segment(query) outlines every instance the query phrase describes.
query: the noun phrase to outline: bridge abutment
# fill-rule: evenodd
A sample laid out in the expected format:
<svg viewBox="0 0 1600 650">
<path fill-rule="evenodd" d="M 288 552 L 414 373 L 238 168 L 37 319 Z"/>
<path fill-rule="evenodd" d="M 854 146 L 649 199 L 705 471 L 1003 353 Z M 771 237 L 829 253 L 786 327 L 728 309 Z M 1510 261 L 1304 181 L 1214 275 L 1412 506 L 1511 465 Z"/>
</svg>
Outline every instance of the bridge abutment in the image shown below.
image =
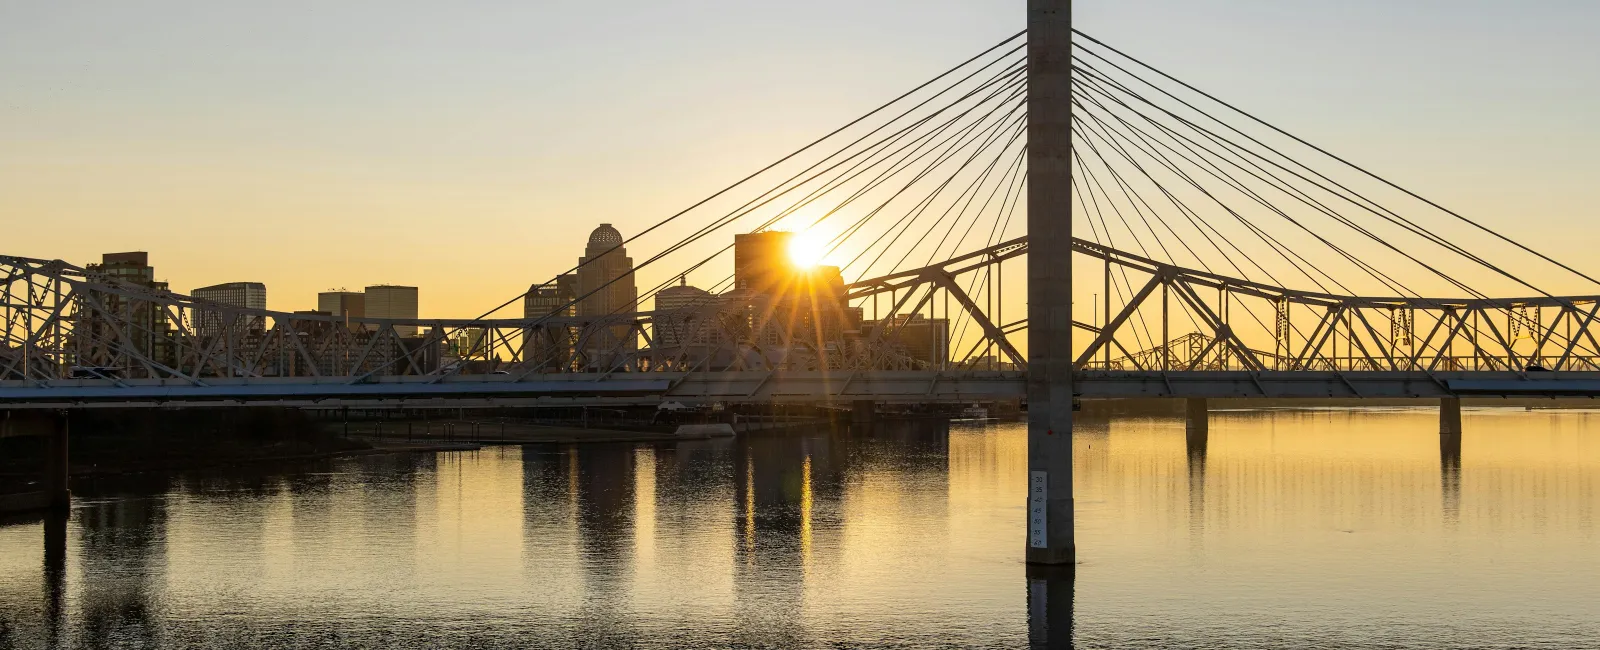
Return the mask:
<svg viewBox="0 0 1600 650">
<path fill-rule="evenodd" d="M 1439 415 L 1440 429 L 1440 434 L 1447 436 L 1458 436 L 1462 435 L 1461 412 L 1461 398 L 1446 397 L 1440 399 Z"/>
</svg>

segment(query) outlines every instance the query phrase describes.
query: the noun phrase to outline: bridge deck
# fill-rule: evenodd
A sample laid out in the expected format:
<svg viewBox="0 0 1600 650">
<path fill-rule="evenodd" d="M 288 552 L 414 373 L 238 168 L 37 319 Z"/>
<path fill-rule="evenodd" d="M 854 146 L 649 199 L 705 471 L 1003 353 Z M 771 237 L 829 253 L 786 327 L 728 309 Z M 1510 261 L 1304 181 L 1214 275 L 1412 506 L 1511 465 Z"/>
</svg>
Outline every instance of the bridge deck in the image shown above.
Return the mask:
<svg viewBox="0 0 1600 650">
<path fill-rule="evenodd" d="M 1224 398 L 1430 398 L 1475 396 L 1514 397 L 1600 396 L 1600 372 L 1587 371 L 1557 372 L 1459 371 L 1454 372 L 1358 371 L 1337 372 L 1305 371 L 1256 372 L 1240 371 L 1083 371 L 1076 374 L 1074 389 L 1078 396 L 1088 398 L 1181 397 Z"/>
<path fill-rule="evenodd" d="M 283 405 L 420 407 L 435 406 L 556 406 L 594 404 L 653 404 L 668 400 L 689 403 L 847 403 L 861 399 L 884 403 L 948 403 L 1021 399 L 1025 394 L 1025 372 L 836 371 L 832 372 L 635 373 L 547 375 L 536 380 L 517 381 L 512 376 L 390 377 L 355 384 L 331 378 L 208 378 L 202 385 L 170 380 L 65 380 L 45 383 L 0 381 L 0 408 L 79 408 Z M 1080 371 L 1075 374 L 1074 393 L 1081 398 L 1387 398 L 1600 396 L 1600 372 L 1414 372 Z"/>
<path fill-rule="evenodd" d="M 12 381 L 0 382 L 0 408 L 160 407 L 246 405 L 520 406 L 602 404 L 652 404 L 667 400 L 691 403 L 851 402 L 862 399 L 888 403 L 949 403 L 1017 399 L 1024 395 L 1024 372 L 833 371 L 829 372 L 765 372 L 552 374 L 521 382 L 509 375 L 428 377 L 424 376 L 383 377 L 357 384 L 337 378 L 206 378 L 202 385 L 178 380 L 65 380 L 43 383 Z"/>
</svg>

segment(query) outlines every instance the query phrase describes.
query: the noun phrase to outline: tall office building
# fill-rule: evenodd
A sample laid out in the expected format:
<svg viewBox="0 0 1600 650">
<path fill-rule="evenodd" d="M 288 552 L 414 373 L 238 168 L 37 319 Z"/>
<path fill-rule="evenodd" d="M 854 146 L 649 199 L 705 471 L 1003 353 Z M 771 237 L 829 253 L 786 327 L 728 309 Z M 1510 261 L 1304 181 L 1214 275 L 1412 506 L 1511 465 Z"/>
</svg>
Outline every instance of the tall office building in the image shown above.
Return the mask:
<svg viewBox="0 0 1600 650">
<path fill-rule="evenodd" d="M 232 282 L 194 289 L 190 295 L 195 298 L 250 309 L 266 310 L 266 286 L 261 282 Z M 225 322 L 222 313 L 203 311 L 198 313 L 196 325 L 197 333 L 202 336 L 215 336 L 231 331 L 239 335 L 264 332 L 264 318 L 257 316 L 239 316 L 230 318 Z"/>
<path fill-rule="evenodd" d="M 551 315 L 562 316 L 575 315 L 576 305 L 571 304 L 576 298 L 577 274 L 563 274 L 551 283 L 531 286 L 524 298 L 524 318 L 540 318 Z"/>
<path fill-rule="evenodd" d="M 576 274 L 577 316 L 598 318 L 631 315 L 637 312 L 637 293 L 632 260 L 627 256 L 620 233 L 609 224 L 601 224 L 591 234 Z M 617 325 L 588 337 L 589 343 L 584 346 L 585 366 L 610 369 L 614 362 L 613 354 L 625 354 L 638 349 L 629 325 Z"/>
<path fill-rule="evenodd" d="M 107 292 L 87 292 L 77 299 L 74 310 L 76 336 L 74 346 L 78 365 L 94 365 L 112 363 L 131 376 L 144 370 L 144 365 L 128 357 L 118 357 L 118 351 L 126 345 L 139 354 L 166 365 L 176 365 L 171 324 L 166 311 L 149 302 Z M 147 252 L 104 253 L 101 264 L 87 264 L 85 270 L 92 275 L 99 275 L 157 292 L 168 292 L 168 283 L 155 281 Z M 113 327 L 113 320 L 124 320 L 127 327 Z"/>
<path fill-rule="evenodd" d="M 364 308 L 366 317 L 378 319 L 406 319 L 413 320 L 418 318 L 418 287 L 389 285 L 376 285 L 365 287 Z M 417 336 L 417 326 L 396 326 L 396 332 L 399 336 L 408 338 Z"/>
<path fill-rule="evenodd" d="M 688 344 L 706 344 L 719 341 L 718 330 L 715 323 L 708 323 L 703 320 L 706 315 L 700 308 L 714 304 L 717 298 L 709 292 L 686 284 L 686 278 L 680 278 L 680 285 L 663 289 L 656 294 L 653 333 L 655 346 L 662 348 L 673 348 Z"/>
<path fill-rule="evenodd" d="M 828 356 L 826 363 L 831 366 L 837 362 L 845 330 L 856 327 L 848 316 L 848 303 L 840 269 L 834 266 L 796 267 L 788 253 L 795 233 L 780 231 L 735 234 L 735 296 L 746 303 L 748 326 L 745 331 L 751 342 L 772 348 L 780 346 L 786 341 L 795 344 L 803 344 Z"/>
<path fill-rule="evenodd" d="M 318 293 L 317 311 L 324 312 L 343 319 L 351 320 L 363 318 L 366 314 L 365 307 L 365 293 L 340 290 L 332 290 Z M 352 326 L 353 330 L 360 326 Z"/>
<path fill-rule="evenodd" d="M 525 362 L 547 370 L 560 369 L 568 360 L 576 332 L 565 323 L 546 323 L 523 329 L 523 358 Z M 531 286 L 524 298 L 524 318 L 532 320 L 549 316 L 564 317 L 575 315 L 576 307 L 573 303 L 577 296 L 577 275 L 569 273 L 558 276 L 552 283 Z"/>
<path fill-rule="evenodd" d="M 789 249 L 794 233 L 783 231 L 763 231 L 754 233 L 735 234 L 735 289 L 746 289 L 770 295 L 781 292 L 797 272 L 789 257 Z"/>
<path fill-rule="evenodd" d="M 950 356 L 950 323 L 948 318 L 929 318 L 922 314 L 899 314 L 892 317 L 863 324 L 862 331 L 863 336 L 871 336 L 876 329 L 885 328 L 880 339 L 893 344 L 911 359 L 925 364 L 928 369 L 943 369 L 947 367 Z"/>
</svg>

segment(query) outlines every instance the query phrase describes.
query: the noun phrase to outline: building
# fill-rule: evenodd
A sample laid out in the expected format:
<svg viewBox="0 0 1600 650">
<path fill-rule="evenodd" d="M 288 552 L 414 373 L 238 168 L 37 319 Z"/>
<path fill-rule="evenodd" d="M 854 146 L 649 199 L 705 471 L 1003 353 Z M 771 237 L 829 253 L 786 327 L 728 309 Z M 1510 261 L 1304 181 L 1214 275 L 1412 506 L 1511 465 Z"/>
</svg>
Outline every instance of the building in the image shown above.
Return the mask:
<svg viewBox="0 0 1600 650">
<path fill-rule="evenodd" d="M 416 320 L 418 316 L 418 287 L 390 285 L 375 285 L 366 287 L 364 293 L 364 309 L 366 318 L 381 319 Z M 407 338 L 418 336 L 418 328 L 414 325 L 395 326 L 396 332 L 400 337 Z"/>
<path fill-rule="evenodd" d="M 747 289 L 758 293 L 769 294 L 781 293 L 796 270 L 790 259 L 789 250 L 794 233 L 782 231 L 764 231 L 762 232 L 736 234 L 734 247 L 735 255 L 735 289 Z"/>
<path fill-rule="evenodd" d="M 564 274 L 557 277 L 554 282 L 541 285 L 532 285 L 524 297 L 524 319 L 534 319 L 549 316 L 570 316 L 576 313 L 575 301 L 578 295 L 576 291 L 577 274 Z"/>
<path fill-rule="evenodd" d="M 193 298 L 236 307 L 257 310 L 266 310 L 266 286 L 261 282 L 232 282 L 194 289 L 190 294 Z M 202 309 L 196 312 L 195 324 L 196 332 L 203 337 L 220 335 L 229 330 L 240 336 L 249 333 L 262 334 L 265 329 L 265 317 L 243 314 L 233 317 L 226 317 L 220 312 Z"/>
<path fill-rule="evenodd" d="M 470 327 L 458 329 L 452 332 L 448 348 L 451 355 L 458 359 L 464 360 L 473 359 L 488 359 L 491 355 L 485 340 L 486 332 L 485 328 L 476 328 Z"/>
<path fill-rule="evenodd" d="M 74 307 L 74 333 L 72 346 L 76 365 L 116 368 L 127 376 L 142 376 L 146 369 L 144 364 L 122 352 L 129 351 L 169 367 L 177 365 L 172 323 L 166 311 L 157 304 L 118 293 L 87 291 L 76 299 Z M 89 275 L 118 281 L 152 293 L 168 293 L 168 283 L 155 281 L 147 252 L 104 253 L 101 263 L 85 265 Z"/>
<path fill-rule="evenodd" d="M 340 289 L 318 293 L 317 311 L 324 312 L 348 320 L 360 319 L 365 317 L 365 293 L 348 291 Z"/>
<path fill-rule="evenodd" d="M 880 327 L 887 327 L 879 339 L 929 369 L 943 369 L 947 367 L 950 359 L 949 320 L 945 318 L 929 318 L 921 314 L 900 314 L 892 317 L 863 324 L 862 333 L 864 337 L 872 336 L 874 331 Z"/>
<path fill-rule="evenodd" d="M 581 318 L 627 317 L 637 312 L 637 293 L 632 260 L 626 253 L 620 233 L 609 224 L 601 224 L 591 234 L 576 273 L 577 310 L 575 315 Z M 583 348 L 583 365 L 589 368 L 609 369 L 616 364 L 616 355 L 629 355 L 638 348 L 630 324 L 618 324 L 599 332 L 589 333 Z"/>
<path fill-rule="evenodd" d="M 523 329 L 523 360 L 545 370 L 558 370 L 570 359 L 571 347 L 576 339 L 576 331 L 566 323 L 546 323 Z M 524 318 L 531 321 L 548 317 L 570 317 L 576 314 L 577 274 L 570 273 L 558 276 L 552 283 L 531 286 L 524 297 Z"/>
<path fill-rule="evenodd" d="M 852 319 L 840 268 L 833 266 L 796 267 L 788 253 L 795 234 L 780 230 L 735 235 L 735 288 L 729 298 L 743 304 L 748 322 L 740 328 L 750 344 L 779 352 L 768 355 L 769 361 L 792 367 L 838 367 L 842 360 L 844 333 L 859 328 L 859 319 Z"/>
<path fill-rule="evenodd" d="M 680 278 L 680 284 L 660 290 L 655 296 L 655 314 L 653 326 L 654 347 L 665 349 L 670 353 L 676 352 L 675 348 L 684 345 L 713 345 L 721 342 L 720 330 L 715 323 L 703 322 L 707 315 L 704 308 L 716 304 L 716 296 L 705 290 L 685 284 L 687 278 Z"/>
</svg>

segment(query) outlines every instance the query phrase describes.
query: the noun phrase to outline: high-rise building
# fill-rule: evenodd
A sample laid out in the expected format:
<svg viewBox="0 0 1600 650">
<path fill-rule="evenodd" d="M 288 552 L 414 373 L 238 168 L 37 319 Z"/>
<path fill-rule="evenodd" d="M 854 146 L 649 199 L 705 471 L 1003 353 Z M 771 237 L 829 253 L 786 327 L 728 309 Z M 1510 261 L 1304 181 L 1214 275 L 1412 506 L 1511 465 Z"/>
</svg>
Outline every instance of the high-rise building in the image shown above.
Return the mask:
<svg viewBox="0 0 1600 650">
<path fill-rule="evenodd" d="M 365 293 L 348 291 L 340 289 L 318 293 L 317 311 L 326 312 L 334 316 L 347 320 L 359 319 L 365 317 Z M 358 329 L 360 326 L 352 326 Z"/>
<path fill-rule="evenodd" d="M 637 312 L 637 295 L 632 259 L 627 256 L 620 233 L 609 224 L 602 224 L 591 233 L 576 275 L 576 291 L 578 298 L 576 316 L 597 318 L 632 315 Z M 584 365 L 590 368 L 610 368 L 615 362 L 614 354 L 629 354 L 638 348 L 630 325 L 616 325 L 590 335 L 584 348 Z"/>
<path fill-rule="evenodd" d="M 577 281 L 577 274 L 563 274 L 550 283 L 531 286 L 524 298 L 524 318 L 533 319 L 552 315 L 561 316 L 575 315 L 576 305 L 572 304 L 577 297 L 576 289 Z"/>
<path fill-rule="evenodd" d="M 747 289 L 766 294 L 779 294 L 792 278 L 796 270 L 789 257 L 789 249 L 794 233 L 783 231 L 764 231 L 753 233 L 735 234 L 735 289 Z"/>
<path fill-rule="evenodd" d="M 912 359 L 925 364 L 928 369 L 942 369 L 947 365 L 950 357 L 949 322 L 948 318 L 929 318 L 921 314 L 900 314 L 892 317 L 863 324 L 863 336 L 871 336 L 877 328 L 885 328 L 883 334 L 878 335 L 881 340 L 892 344 Z"/>
<path fill-rule="evenodd" d="M 74 344 L 77 363 L 81 365 L 111 364 L 129 375 L 137 375 L 145 369 L 144 364 L 120 352 L 129 351 L 168 366 L 176 365 L 171 323 L 167 312 L 152 302 L 116 293 L 89 291 L 79 297 L 74 307 Z M 87 264 L 85 269 L 89 274 L 116 280 L 156 293 L 168 292 L 168 283 L 155 281 L 147 252 L 104 253 L 101 264 Z"/>
<path fill-rule="evenodd" d="M 533 327 L 525 328 L 523 334 L 523 358 L 525 362 L 550 370 L 558 369 L 565 364 L 570 356 L 571 347 L 577 333 L 565 323 L 546 323 Z M 531 286 L 524 298 L 524 318 L 532 320 L 549 316 L 564 317 L 576 315 L 577 275 L 570 273 L 558 276 L 552 283 Z"/>
<path fill-rule="evenodd" d="M 704 345 L 721 341 L 716 323 L 704 322 L 705 315 L 702 308 L 714 304 L 717 297 L 707 291 L 686 284 L 686 278 L 680 278 L 680 284 L 663 289 L 655 294 L 655 315 L 653 325 L 654 344 L 664 349 L 690 344 Z"/>
<path fill-rule="evenodd" d="M 788 253 L 795 234 L 778 230 L 735 235 L 735 299 L 747 302 L 748 327 L 743 330 L 752 342 L 770 348 L 784 345 L 807 347 L 830 358 L 818 360 L 831 366 L 838 362 L 845 330 L 853 329 L 840 268 L 833 266 L 796 267 Z"/>
<path fill-rule="evenodd" d="M 266 310 L 266 286 L 261 282 L 232 282 L 194 289 L 190 294 L 194 298 L 249 309 Z M 244 315 L 225 319 L 222 313 L 201 309 L 197 314 L 196 329 L 200 336 L 217 336 L 229 331 L 239 335 L 250 333 L 262 334 L 265 328 L 264 317 Z"/>
<path fill-rule="evenodd" d="M 418 318 L 418 287 L 390 285 L 374 285 L 365 288 L 364 307 L 366 317 L 377 319 L 397 319 L 414 320 Z M 396 333 L 401 337 L 409 338 L 417 336 L 417 327 L 413 325 L 395 326 Z"/>
</svg>

